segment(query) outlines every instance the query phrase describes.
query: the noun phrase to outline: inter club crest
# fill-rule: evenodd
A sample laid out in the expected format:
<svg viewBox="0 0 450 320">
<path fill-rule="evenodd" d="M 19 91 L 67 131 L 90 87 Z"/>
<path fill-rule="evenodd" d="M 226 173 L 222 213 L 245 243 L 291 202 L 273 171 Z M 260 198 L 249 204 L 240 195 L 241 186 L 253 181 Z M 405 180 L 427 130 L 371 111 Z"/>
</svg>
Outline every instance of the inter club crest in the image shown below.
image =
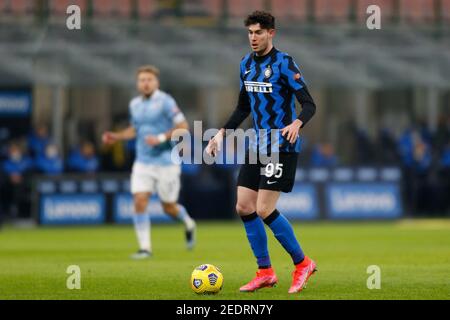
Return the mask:
<svg viewBox="0 0 450 320">
<path fill-rule="evenodd" d="M 272 74 L 272 70 L 270 66 L 271 65 L 267 66 L 265 70 L 264 69 L 264 74 L 265 78 L 270 78 Z"/>
</svg>

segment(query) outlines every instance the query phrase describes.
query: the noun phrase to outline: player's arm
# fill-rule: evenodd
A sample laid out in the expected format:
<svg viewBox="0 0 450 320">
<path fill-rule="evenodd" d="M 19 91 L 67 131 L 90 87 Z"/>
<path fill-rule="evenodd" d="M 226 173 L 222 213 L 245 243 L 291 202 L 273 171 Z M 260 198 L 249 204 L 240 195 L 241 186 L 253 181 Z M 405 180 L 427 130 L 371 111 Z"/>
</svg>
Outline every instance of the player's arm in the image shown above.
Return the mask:
<svg viewBox="0 0 450 320">
<path fill-rule="evenodd" d="M 298 137 L 300 128 L 303 128 L 306 124 L 314 115 L 316 110 L 316 106 L 312 97 L 297 66 L 291 57 L 286 57 L 283 62 L 281 69 L 282 77 L 289 88 L 295 95 L 301 106 L 301 111 L 297 118 L 289 125 L 282 129 L 281 134 L 291 143 L 295 143 Z"/>
<path fill-rule="evenodd" d="M 211 139 L 205 151 L 210 155 L 215 156 L 221 149 L 222 141 L 225 134 L 226 129 L 235 129 L 247 118 L 251 111 L 251 109 L 248 95 L 246 91 L 241 76 L 241 86 L 237 106 L 228 120 L 225 124 L 219 131 L 216 136 Z"/>
<path fill-rule="evenodd" d="M 189 126 L 186 120 L 184 115 L 178 107 L 174 99 L 170 97 L 167 100 L 165 104 L 164 103 L 165 116 L 172 120 L 173 126 L 172 128 L 165 132 L 160 133 L 157 135 L 150 135 L 146 136 L 146 141 L 148 145 L 155 146 L 164 143 L 170 140 L 173 134 L 176 130 L 189 130 Z"/>
<path fill-rule="evenodd" d="M 132 126 L 127 127 L 127 128 L 117 132 L 113 132 L 109 131 L 105 132 L 102 136 L 102 139 L 103 143 L 108 144 L 112 144 L 118 141 L 124 141 L 134 139 L 136 136 L 136 131 L 134 127 Z"/>
<path fill-rule="evenodd" d="M 174 119 L 174 127 L 171 129 L 165 132 L 155 136 L 154 135 L 150 135 L 146 137 L 146 141 L 149 145 L 154 146 L 155 146 L 170 140 L 172 136 L 173 133 L 177 130 L 189 130 L 189 126 L 188 122 L 184 119 L 184 115 L 182 120 L 178 122 L 177 123 Z"/>
<path fill-rule="evenodd" d="M 240 92 L 239 94 L 238 103 L 235 109 L 230 117 L 223 127 L 222 129 L 224 130 L 229 129 L 235 129 L 247 118 L 251 111 L 250 104 L 247 92 L 246 91 L 244 86 L 241 86 Z"/>
</svg>

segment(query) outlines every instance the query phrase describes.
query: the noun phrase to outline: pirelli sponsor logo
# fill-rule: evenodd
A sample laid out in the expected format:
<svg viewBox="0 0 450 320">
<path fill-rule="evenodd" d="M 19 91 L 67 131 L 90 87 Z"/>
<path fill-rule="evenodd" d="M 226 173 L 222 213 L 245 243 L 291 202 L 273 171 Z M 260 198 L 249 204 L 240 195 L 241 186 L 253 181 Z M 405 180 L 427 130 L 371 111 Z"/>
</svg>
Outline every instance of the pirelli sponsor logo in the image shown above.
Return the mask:
<svg viewBox="0 0 450 320">
<path fill-rule="evenodd" d="M 244 81 L 244 84 L 247 92 L 266 93 L 271 93 L 273 92 L 272 83 L 260 82 L 248 81 Z"/>
</svg>

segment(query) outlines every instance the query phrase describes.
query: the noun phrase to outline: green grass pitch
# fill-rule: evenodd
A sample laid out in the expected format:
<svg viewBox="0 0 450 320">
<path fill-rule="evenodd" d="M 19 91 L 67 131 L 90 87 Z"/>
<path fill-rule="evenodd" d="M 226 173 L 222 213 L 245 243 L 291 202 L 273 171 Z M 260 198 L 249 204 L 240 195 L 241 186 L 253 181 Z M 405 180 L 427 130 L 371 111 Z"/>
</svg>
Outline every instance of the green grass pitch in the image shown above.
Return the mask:
<svg viewBox="0 0 450 320">
<path fill-rule="evenodd" d="M 17 229 L 7 227 L 0 231 L 0 300 L 9 299 L 180 299 L 187 300 L 212 299 L 450 299 L 450 220 L 403 220 L 394 222 L 304 223 L 295 223 L 294 228 L 306 253 L 317 261 L 319 272 L 311 277 L 307 288 L 299 295 L 287 295 L 293 267 L 289 258 L 268 229 L 269 245 L 273 265 L 279 278 L 279 286 L 254 293 L 239 293 L 238 288 L 253 277 L 256 266 L 242 226 L 240 222 L 198 223 L 198 246 L 191 252 L 185 251 L 182 225 L 153 225 L 152 232 L 154 257 L 144 261 L 131 261 L 128 256 L 137 248 L 132 226 L 68 227 L 42 227 L 31 229 Z M 192 292 L 189 285 L 190 274 L 194 268 L 203 263 L 210 263 L 220 267 L 224 275 L 224 288 L 217 296 L 199 296 Z M 67 275 L 66 270 L 69 265 L 78 265 L 81 269 L 81 290 L 69 290 L 66 286 Z M 369 290 L 366 285 L 368 265 L 378 265 L 381 269 L 381 289 Z"/>
</svg>

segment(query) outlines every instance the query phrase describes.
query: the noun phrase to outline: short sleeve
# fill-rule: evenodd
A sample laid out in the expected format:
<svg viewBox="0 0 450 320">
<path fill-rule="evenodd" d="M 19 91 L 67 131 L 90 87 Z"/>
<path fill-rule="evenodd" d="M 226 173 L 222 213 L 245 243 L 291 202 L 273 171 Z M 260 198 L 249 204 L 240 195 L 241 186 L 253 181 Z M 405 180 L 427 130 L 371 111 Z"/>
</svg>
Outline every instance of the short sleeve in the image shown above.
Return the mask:
<svg viewBox="0 0 450 320">
<path fill-rule="evenodd" d="M 164 112 L 167 117 L 172 120 L 174 124 L 178 124 L 184 121 L 185 121 L 185 119 L 184 115 L 179 108 L 174 98 L 170 96 L 167 96 L 164 103 Z"/>
<path fill-rule="evenodd" d="M 130 126 L 135 127 L 133 128 L 137 128 L 137 124 L 133 116 L 132 106 L 132 102 L 130 102 L 129 107 L 129 120 Z"/>
</svg>

